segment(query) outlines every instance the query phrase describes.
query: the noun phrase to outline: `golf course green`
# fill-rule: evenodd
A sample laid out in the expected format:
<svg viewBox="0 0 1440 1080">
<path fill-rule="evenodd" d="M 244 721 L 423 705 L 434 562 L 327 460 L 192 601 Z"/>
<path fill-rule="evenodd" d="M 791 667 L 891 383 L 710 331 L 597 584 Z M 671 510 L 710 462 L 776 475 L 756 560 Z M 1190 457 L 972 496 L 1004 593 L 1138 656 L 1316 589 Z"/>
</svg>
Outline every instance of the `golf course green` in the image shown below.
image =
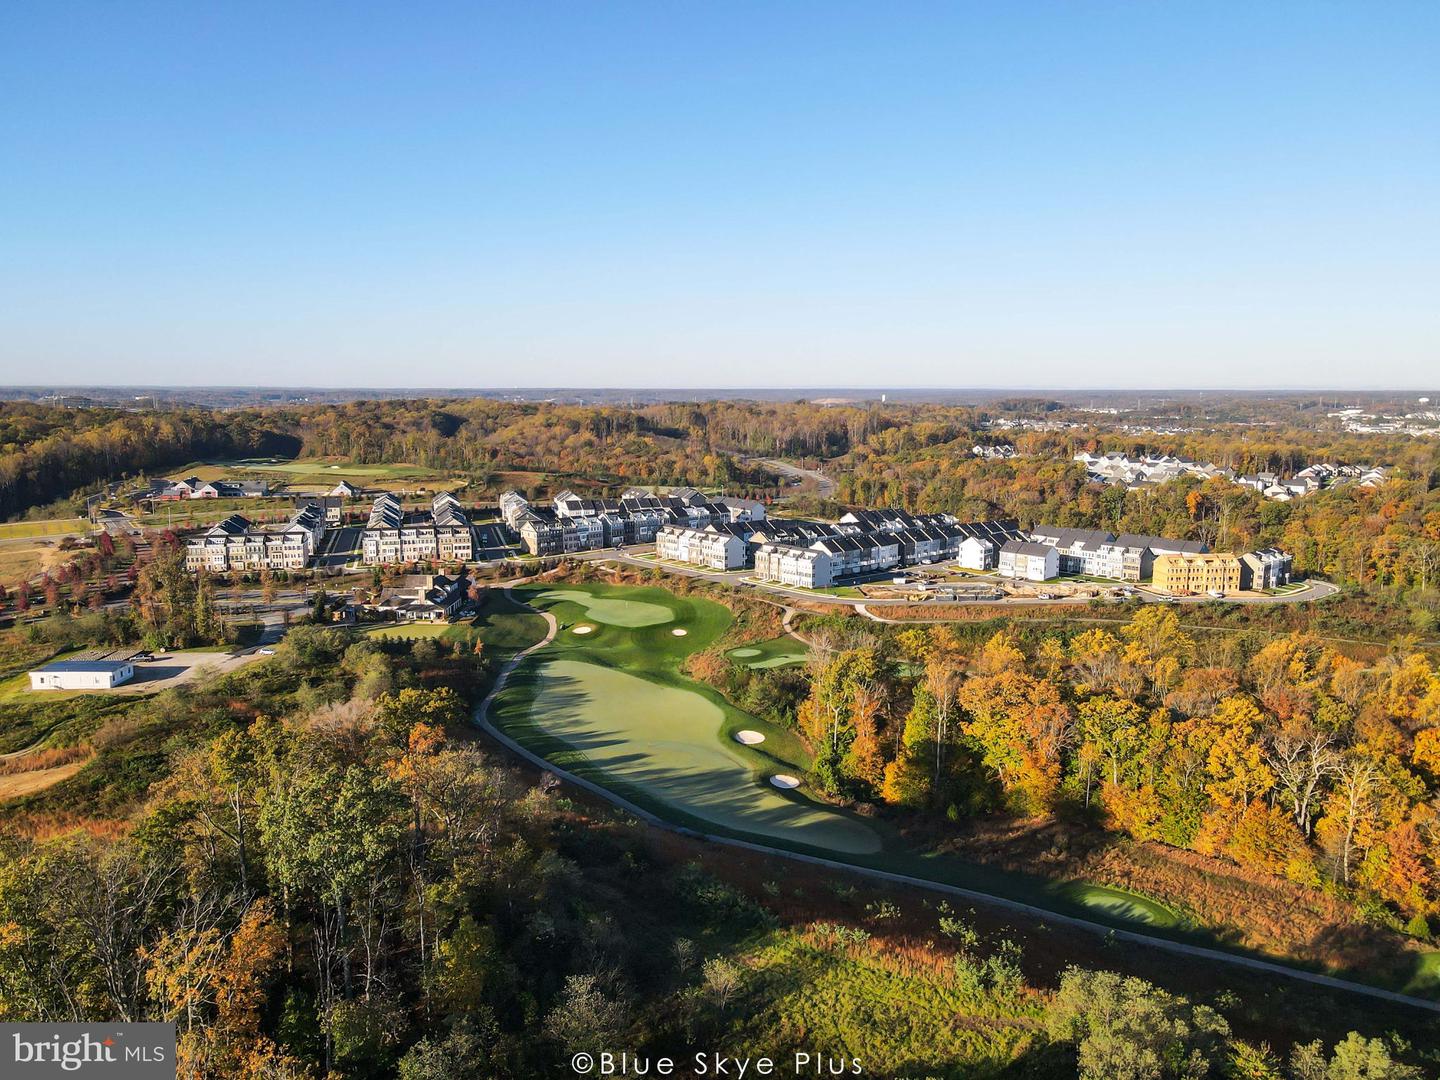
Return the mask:
<svg viewBox="0 0 1440 1080">
<path fill-rule="evenodd" d="M 775 773 L 804 773 L 810 765 L 803 746 L 791 732 L 744 713 L 711 689 L 682 675 L 682 659 L 717 639 L 730 623 L 730 611 L 708 600 L 677 596 L 660 589 L 595 585 L 517 589 L 514 597 L 554 616 L 562 632 L 523 663 L 496 701 L 490 717 L 502 730 L 558 766 L 594 779 L 637 803 L 699 827 L 857 856 L 881 851 L 881 836 L 867 822 L 812 800 L 801 791 L 781 791 L 768 781 Z M 763 733 L 764 743 L 746 747 L 733 737 L 742 728 Z M 577 626 L 594 628 L 584 636 L 566 632 Z"/>
<path fill-rule="evenodd" d="M 670 623 L 675 620 L 675 615 L 665 604 L 632 599 L 607 596 L 576 588 L 551 589 L 530 599 L 540 601 L 542 606 L 545 601 L 574 603 L 583 608 L 587 619 L 613 626 L 635 628 Z"/>
<path fill-rule="evenodd" d="M 728 650 L 727 656 L 750 669 L 765 669 L 805 663 L 809 655 L 809 650 L 805 643 L 793 637 L 787 635 Z"/>
<path fill-rule="evenodd" d="M 721 737 L 726 718 L 723 708 L 693 690 L 659 684 L 621 671 L 577 660 L 557 659 L 542 662 L 530 706 L 532 721 L 585 757 L 587 763 L 608 776 L 644 789 L 649 797 L 694 816 L 744 833 L 787 838 L 810 846 L 855 854 L 880 851 L 880 838 L 869 828 L 804 799 L 790 799 L 757 777 L 755 769 L 735 740 Z"/>
<path fill-rule="evenodd" d="M 1057 889 L 1057 895 L 1092 911 L 1113 919 L 1159 927 L 1179 927 L 1185 922 L 1178 914 L 1162 904 L 1143 896 L 1119 889 L 1083 882 L 1073 882 Z"/>
</svg>

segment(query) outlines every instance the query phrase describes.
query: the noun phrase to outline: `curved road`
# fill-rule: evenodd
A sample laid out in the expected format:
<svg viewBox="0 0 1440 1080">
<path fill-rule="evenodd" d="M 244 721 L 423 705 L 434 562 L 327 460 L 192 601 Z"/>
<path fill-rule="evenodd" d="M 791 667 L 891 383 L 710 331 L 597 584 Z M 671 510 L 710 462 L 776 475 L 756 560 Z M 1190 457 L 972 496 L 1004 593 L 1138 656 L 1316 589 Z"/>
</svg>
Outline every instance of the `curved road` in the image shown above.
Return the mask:
<svg viewBox="0 0 1440 1080">
<path fill-rule="evenodd" d="M 1339 978 L 1308 972 L 1276 962 L 1261 960 L 1098 923 L 985 892 L 856 865 L 840 860 L 806 855 L 758 843 L 713 835 L 675 824 L 632 803 L 599 784 L 557 767 L 497 729 L 488 719 L 489 707 L 523 659 L 553 641 L 559 628 L 554 616 L 516 600 L 508 587 L 504 592 L 512 603 L 542 615 L 548 624 L 545 638 L 517 654 L 498 671 L 495 683 L 474 712 L 474 724 L 493 740 L 532 765 L 588 791 L 653 826 L 713 844 L 722 845 L 945 894 L 1103 936 L 1164 950 L 1182 956 L 1268 973 L 1326 988 L 1440 1013 L 1440 1003 Z"/>
</svg>

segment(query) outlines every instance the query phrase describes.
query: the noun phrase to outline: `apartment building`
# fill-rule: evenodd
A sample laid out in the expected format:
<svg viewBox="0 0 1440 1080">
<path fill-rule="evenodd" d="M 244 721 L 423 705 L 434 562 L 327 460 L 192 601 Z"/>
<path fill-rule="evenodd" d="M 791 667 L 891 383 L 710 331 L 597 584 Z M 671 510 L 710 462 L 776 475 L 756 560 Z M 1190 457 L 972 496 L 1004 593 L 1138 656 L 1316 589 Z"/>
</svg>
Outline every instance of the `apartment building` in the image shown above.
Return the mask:
<svg viewBox="0 0 1440 1080">
<path fill-rule="evenodd" d="M 474 534 L 468 516 L 454 496 L 447 492 L 435 494 L 429 511 L 405 511 L 399 499 L 389 492 L 377 496 L 361 538 L 362 560 L 367 566 L 427 561 L 466 562 L 474 558 Z"/>
<path fill-rule="evenodd" d="M 1293 556 L 1276 548 L 1268 548 L 1247 553 L 1241 556 L 1240 588 L 1248 590 L 1261 590 L 1277 588 L 1290 582 L 1293 563 Z"/>
<path fill-rule="evenodd" d="M 188 541 L 186 547 L 186 568 L 191 571 L 208 570 L 213 572 L 304 569 L 313 555 L 326 528 L 324 512 L 318 505 L 310 504 L 298 510 L 285 524 L 258 526 L 239 514 L 231 515 Z"/>
<path fill-rule="evenodd" d="M 1047 544 L 1020 540 L 1010 540 L 1000 547 L 998 557 L 998 572 L 1003 576 L 1018 580 L 1045 581 L 1057 577 L 1059 573 L 1059 557 L 1056 547 Z"/>
<path fill-rule="evenodd" d="M 835 578 L 829 554 L 822 550 L 775 543 L 763 543 L 754 550 L 755 578 L 793 587 L 814 589 L 830 587 L 834 582 Z"/>
<path fill-rule="evenodd" d="M 1088 575 L 1138 583 L 1152 576 L 1154 559 L 1161 554 L 1201 554 L 1209 549 L 1204 543 L 1140 534 L 1114 534 L 1103 530 L 1062 528 L 1040 525 L 1030 531 L 1030 540 L 1052 546 L 1057 550 L 1059 573 Z"/>
<path fill-rule="evenodd" d="M 1211 592 L 1234 592 L 1241 588 L 1241 561 L 1236 555 L 1227 553 L 1205 553 L 1201 554 L 1168 554 L 1156 556 L 1152 583 L 1157 590 L 1174 594 L 1195 594 Z"/>
<path fill-rule="evenodd" d="M 817 540 L 810 545 L 811 549 L 823 552 L 830 557 L 832 577 L 836 578 L 867 574 L 890 569 L 900 565 L 900 544 L 894 534 L 880 532 L 856 535 L 843 535 Z"/>
<path fill-rule="evenodd" d="M 745 537 L 729 531 L 720 531 L 713 525 L 703 530 L 669 526 L 659 529 L 656 539 L 656 552 L 659 558 L 700 566 L 715 570 L 732 570 L 744 567 L 747 561 L 748 547 Z"/>
<path fill-rule="evenodd" d="M 678 488 L 662 496 L 634 487 L 618 498 L 587 498 L 566 490 L 555 496 L 549 507 L 533 505 L 513 490 L 503 493 L 499 501 L 501 516 L 533 555 L 561 554 L 625 544 L 653 543 L 663 528 L 702 530 L 714 525 L 764 521 L 764 505 L 750 500 L 726 498 L 709 499 L 695 488 Z"/>
</svg>

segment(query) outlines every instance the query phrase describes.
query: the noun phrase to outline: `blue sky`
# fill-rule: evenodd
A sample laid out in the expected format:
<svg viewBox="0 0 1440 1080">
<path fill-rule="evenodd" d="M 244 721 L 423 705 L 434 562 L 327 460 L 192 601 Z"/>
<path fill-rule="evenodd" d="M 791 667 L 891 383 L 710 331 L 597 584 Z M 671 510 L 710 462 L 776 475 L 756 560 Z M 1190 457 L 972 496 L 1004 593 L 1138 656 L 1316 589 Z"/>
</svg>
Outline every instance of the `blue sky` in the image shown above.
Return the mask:
<svg viewBox="0 0 1440 1080">
<path fill-rule="evenodd" d="M 1434 382 L 1440 340 L 1440 3 L 818 3 L 230 4 L 23 0 L 0 12 L 0 382 L 417 386 L 1420 386 Z"/>
</svg>

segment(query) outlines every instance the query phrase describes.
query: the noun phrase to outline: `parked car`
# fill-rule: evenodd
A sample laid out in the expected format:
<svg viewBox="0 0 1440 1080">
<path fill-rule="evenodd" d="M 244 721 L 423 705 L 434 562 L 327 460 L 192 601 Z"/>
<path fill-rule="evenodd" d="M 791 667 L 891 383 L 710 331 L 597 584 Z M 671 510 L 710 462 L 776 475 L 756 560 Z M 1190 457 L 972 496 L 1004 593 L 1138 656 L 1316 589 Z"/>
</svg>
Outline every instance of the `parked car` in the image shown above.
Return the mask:
<svg viewBox="0 0 1440 1080">
<path fill-rule="evenodd" d="M 1215 599 L 1224 599 L 1226 594 L 1220 590 L 1209 590 L 1207 595 Z"/>
</svg>

